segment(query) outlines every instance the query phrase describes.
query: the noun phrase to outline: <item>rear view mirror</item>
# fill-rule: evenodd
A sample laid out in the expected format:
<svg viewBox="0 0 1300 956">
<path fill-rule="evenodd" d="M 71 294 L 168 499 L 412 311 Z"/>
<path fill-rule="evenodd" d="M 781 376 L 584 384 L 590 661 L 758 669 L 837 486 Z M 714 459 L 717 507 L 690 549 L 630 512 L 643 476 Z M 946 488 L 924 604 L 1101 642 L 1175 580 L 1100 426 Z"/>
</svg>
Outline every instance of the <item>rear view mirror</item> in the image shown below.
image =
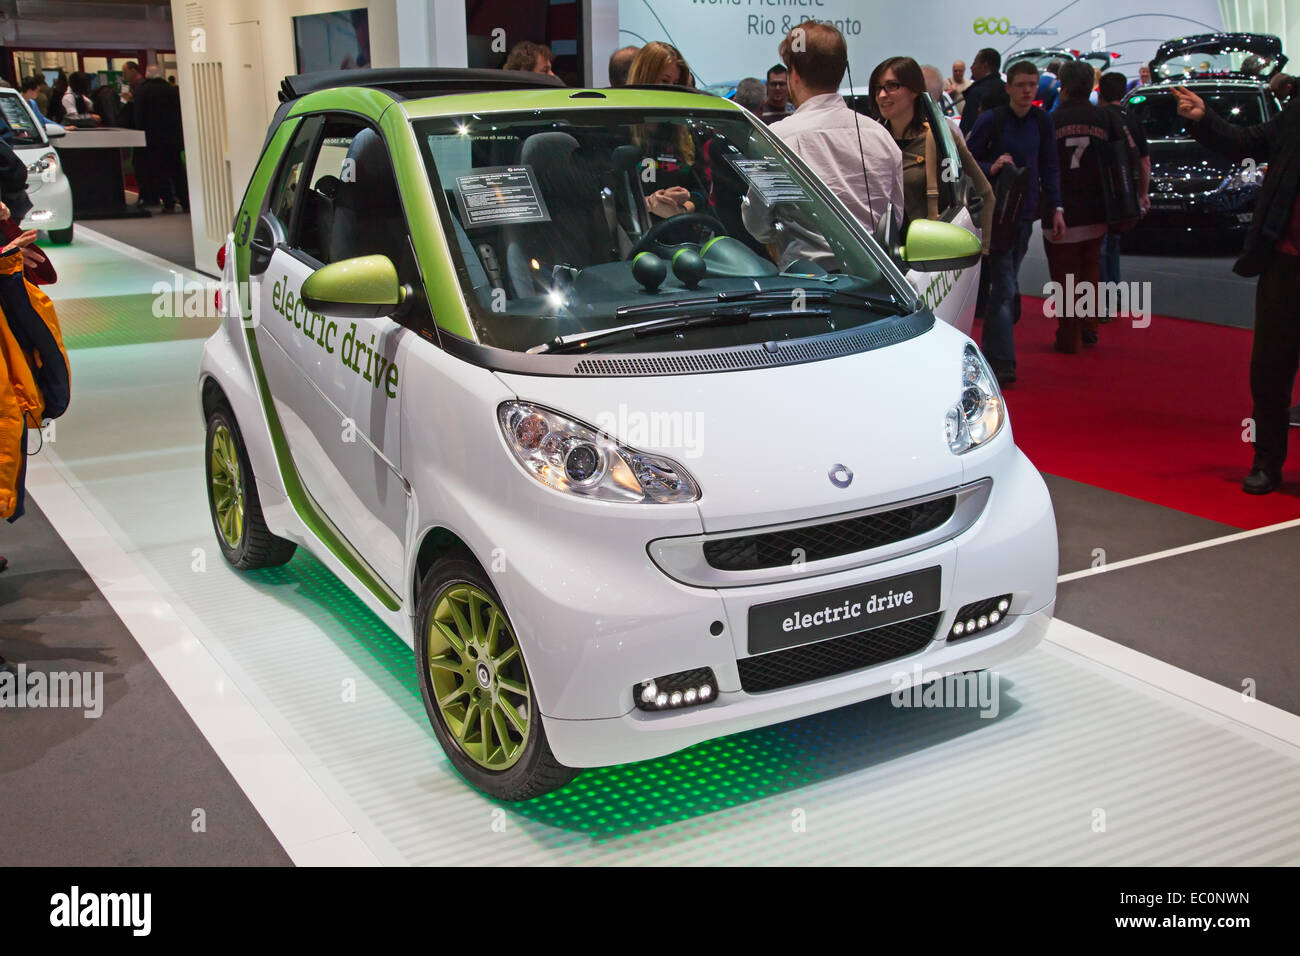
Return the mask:
<svg viewBox="0 0 1300 956">
<path fill-rule="evenodd" d="M 60 124 L 51 122 L 44 125 L 44 132 L 47 138 L 52 139 L 62 137 L 66 135 L 66 128 Z"/>
<path fill-rule="evenodd" d="M 899 255 L 909 268 L 923 272 L 949 271 L 979 264 L 982 252 L 981 240 L 964 228 L 945 222 L 920 219 L 913 221 L 908 228 L 904 245 Z"/>
<path fill-rule="evenodd" d="M 407 291 L 400 283 L 393 262 L 384 255 L 369 255 L 339 261 L 317 269 L 303 283 L 299 298 L 314 312 L 350 318 L 375 318 L 389 315 L 398 310 L 407 297 Z"/>
</svg>

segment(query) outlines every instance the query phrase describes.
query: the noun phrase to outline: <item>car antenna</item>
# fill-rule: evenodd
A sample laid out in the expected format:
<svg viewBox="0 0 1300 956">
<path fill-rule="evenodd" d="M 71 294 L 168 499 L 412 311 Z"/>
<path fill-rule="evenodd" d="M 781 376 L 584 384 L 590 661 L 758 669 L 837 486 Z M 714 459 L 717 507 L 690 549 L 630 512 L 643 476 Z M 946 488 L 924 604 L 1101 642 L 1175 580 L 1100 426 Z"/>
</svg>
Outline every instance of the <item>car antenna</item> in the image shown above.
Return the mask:
<svg viewBox="0 0 1300 956">
<path fill-rule="evenodd" d="M 861 115 L 854 109 L 855 130 L 859 148 L 859 156 L 864 176 L 864 182 L 867 192 L 867 204 L 869 209 L 873 209 L 870 183 L 864 157 L 859 123 Z M 851 70 L 850 59 L 846 54 L 846 70 L 848 75 L 850 95 L 853 95 L 854 85 Z M 888 205 L 883 213 L 891 219 L 890 227 L 892 230 L 892 212 Z M 878 224 L 878 220 L 872 224 L 873 231 Z"/>
</svg>

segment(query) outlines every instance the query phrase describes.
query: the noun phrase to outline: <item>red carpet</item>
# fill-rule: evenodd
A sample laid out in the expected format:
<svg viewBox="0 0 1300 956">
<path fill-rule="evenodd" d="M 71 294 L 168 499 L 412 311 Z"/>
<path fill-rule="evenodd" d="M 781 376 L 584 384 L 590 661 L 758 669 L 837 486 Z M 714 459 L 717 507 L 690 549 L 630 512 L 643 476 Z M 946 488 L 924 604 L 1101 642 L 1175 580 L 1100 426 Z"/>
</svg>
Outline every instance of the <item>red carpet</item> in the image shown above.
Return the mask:
<svg viewBox="0 0 1300 956">
<path fill-rule="evenodd" d="M 1155 315 L 1146 329 L 1133 328 L 1131 319 L 1120 319 L 1100 327 L 1100 344 L 1073 356 L 1052 351 L 1056 322 L 1042 315 L 1042 298 L 1025 296 L 1021 321 L 1016 325 L 1017 380 L 1005 394 L 1017 443 L 1040 470 L 1245 529 L 1255 528 L 1300 517 L 1300 428 L 1292 429 L 1291 452 L 1282 488 L 1267 496 L 1247 496 L 1239 487 L 1252 459 L 1252 447 L 1242 441 L 1243 422 L 1251 413 L 1248 372 L 1251 331 Z M 979 323 L 971 335 L 979 341 Z"/>
</svg>

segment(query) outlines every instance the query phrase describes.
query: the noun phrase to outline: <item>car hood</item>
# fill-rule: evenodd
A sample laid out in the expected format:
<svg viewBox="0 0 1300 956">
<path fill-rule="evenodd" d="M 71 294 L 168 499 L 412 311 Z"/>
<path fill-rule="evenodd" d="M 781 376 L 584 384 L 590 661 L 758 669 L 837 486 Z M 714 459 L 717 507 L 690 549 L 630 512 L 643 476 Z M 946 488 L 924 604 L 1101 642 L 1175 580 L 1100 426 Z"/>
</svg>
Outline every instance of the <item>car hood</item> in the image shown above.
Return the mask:
<svg viewBox="0 0 1300 956">
<path fill-rule="evenodd" d="M 1160 46 L 1150 64 L 1152 75 L 1160 76 L 1160 65 L 1181 57 L 1208 57 L 1242 52 L 1254 54 L 1269 61 L 1267 68 L 1259 72 L 1251 73 L 1243 70 L 1219 65 L 1205 73 L 1198 73 L 1194 68 L 1190 75 L 1241 76 L 1255 79 L 1267 79 L 1281 70 L 1288 60 L 1282 52 L 1282 44 L 1279 38 L 1271 35 L 1247 33 L 1214 33 L 1185 37 L 1167 41 Z"/>
<path fill-rule="evenodd" d="M 1240 171 L 1240 166 L 1192 140 L 1154 141 L 1150 142 L 1151 174 L 1152 182 L 1163 190 L 1181 192 L 1199 192 L 1217 188 L 1225 178 Z"/>
<path fill-rule="evenodd" d="M 544 377 L 498 372 L 499 377 L 522 400 L 540 404 L 602 430 L 627 445 L 676 459 L 697 479 L 702 493 L 698 504 L 705 531 L 714 532 L 803 519 L 887 504 L 963 483 L 963 461 L 948 449 L 944 435 L 944 415 L 959 397 L 961 358 L 966 336 L 938 321 L 930 330 L 900 344 L 832 359 L 782 367 L 688 375 L 641 377 Z M 852 479 L 845 485 L 846 471 L 831 475 L 840 465 L 852 471 Z"/>
</svg>

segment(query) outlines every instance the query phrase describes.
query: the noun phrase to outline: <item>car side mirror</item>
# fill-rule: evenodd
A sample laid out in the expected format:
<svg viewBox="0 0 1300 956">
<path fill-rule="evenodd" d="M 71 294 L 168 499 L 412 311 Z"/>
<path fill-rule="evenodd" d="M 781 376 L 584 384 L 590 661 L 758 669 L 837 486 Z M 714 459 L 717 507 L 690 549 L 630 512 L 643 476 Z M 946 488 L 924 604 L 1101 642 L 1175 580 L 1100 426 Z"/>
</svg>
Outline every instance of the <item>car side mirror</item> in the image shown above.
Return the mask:
<svg viewBox="0 0 1300 956">
<path fill-rule="evenodd" d="M 909 268 L 922 272 L 948 271 L 978 264 L 982 253 L 982 241 L 964 228 L 945 222 L 921 219 L 916 219 L 909 225 L 900 255 Z"/>
<path fill-rule="evenodd" d="M 410 291 L 400 283 L 394 263 L 385 255 L 368 255 L 348 259 L 326 265 L 314 271 L 302 284 L 300 299 L 314 312 L 349 318 L 374 318 L 391 315 L 406 301 Z"/>
<path fill-rule="evenodd" d="M 44 132 L 47 138 L 52 139 L 62 137 L 66 135 L 66 128 L 60 124 L 51 122 L 44 125 Z"/>
</svg>

